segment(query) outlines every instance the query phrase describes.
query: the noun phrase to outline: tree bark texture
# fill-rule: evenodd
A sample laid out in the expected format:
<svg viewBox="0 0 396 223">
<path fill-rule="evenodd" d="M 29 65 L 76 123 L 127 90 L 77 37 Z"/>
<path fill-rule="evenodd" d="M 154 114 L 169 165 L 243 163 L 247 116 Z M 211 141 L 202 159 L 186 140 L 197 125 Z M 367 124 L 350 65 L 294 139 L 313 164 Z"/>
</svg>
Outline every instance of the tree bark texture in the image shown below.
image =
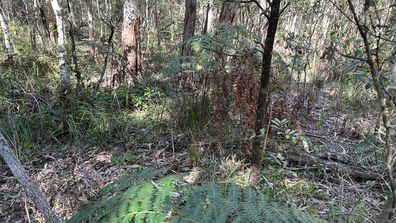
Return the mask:
<svg viewBox="0 0 396 223">
<path fill-rule="evenodd" d="M 239 10 L 239 3 L 233 2 L 226 0 L 225 0 L 222 5 L 221 14 L 220 12 L 219 22 L 222 23 L 230 24 L 231 25 L 235 23 L 235 19 L 237 14 Z"/>
<path fill-rule="evenodd" d="M 138 0 L 125 0 L 123 8 L 123 18 L 122 35 L 122 39 L 123 55 L 125 62 L 124 70 L 124 74 L 131 75 L 133 79 L 139 77 L 139 55 L 138 57 L 139 49 L 139 43 L 138 45 L 139 39 L 139 15 Z"/>
<path fill-rule="evenodd" d="M 60 221 L 54 213 L 46 200 L 36 185 L 32 181 L 28 176 L 22 165 L 12 152 L 9 146 L 4 137 L 0 133 L 0 155 L 4 160 L 6 164 L 10 169 L 13 174 L 27 194 L 29 198 L 33 201 L 37 209 L 43 216 L 46 222 L 51 223 L 60 223 Z"/>
<path fill-rule="evenodd" d="M 186 44 L 186 41 L 193 36 L 194 36 L 195 32 L 195 27 L 197 16 L 197 12 L 196 14 L 197 8 L 197 4 L 196 0 L 185 0 L 185 12 L 184 23 L 183 36 L 183 40 L 184 44 L 183 44 L 181 52 L 181 56 L 192 56 L 192 50 L 190 44 Z"/>
</svg>

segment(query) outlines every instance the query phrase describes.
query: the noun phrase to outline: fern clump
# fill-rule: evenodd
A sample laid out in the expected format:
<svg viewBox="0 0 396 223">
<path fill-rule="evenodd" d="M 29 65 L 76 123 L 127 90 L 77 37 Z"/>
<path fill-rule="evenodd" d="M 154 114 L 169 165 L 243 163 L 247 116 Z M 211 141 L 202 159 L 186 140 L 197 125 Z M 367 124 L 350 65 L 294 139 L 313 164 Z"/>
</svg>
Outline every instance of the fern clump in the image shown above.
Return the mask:
<svg viewBox="0 0 396 223">
<path fill-rule="evenodd" d="M 268 199 L 262 194 L 250 188 L 242 188 L 232 184 L 225 186 L 214 183 L 208 183 L 198 187 L 190 186 L 179 187 L 177 182 L 181 179 L 181 175 L 170 175 L 163 177 L 165 170 L 154 170 L 148 169 L 125 175 L 115 182 L 102 189 L 93 200 L 91 204 L 87 205 L 68 221 L 68 223 L 80 223 L 84 222 L 105 223 L 157 223 L 161 222 L 184 223 L 256 223 L 270 222 L 275 223 L 315 223 L 321 221 L 296 209 Z M 179 194 L 178 191 L 185 191 Z"/>
<path fill-rule="evenodd" d="M 265 222 L 278 223 L 316 223 L 322 221 L 302 212 L 295 208 L 284 205 L 267 199 L 263 194 L 259 193 L 252 189 L 248 188 L 244 189 L 232 184 L 222 188 L 213 183 L 209 183 L 198 188 L 189 188 L 187 194 L 184 198 L 180 197 L 174 205 L 174 210 L 177 214 L 172 220 L 172 222 L 183 223 L 191 223 L 195 222 L 206 223 L 226 223 L 230 222 L 237 223 L 261 223 Z"/>
</svg>

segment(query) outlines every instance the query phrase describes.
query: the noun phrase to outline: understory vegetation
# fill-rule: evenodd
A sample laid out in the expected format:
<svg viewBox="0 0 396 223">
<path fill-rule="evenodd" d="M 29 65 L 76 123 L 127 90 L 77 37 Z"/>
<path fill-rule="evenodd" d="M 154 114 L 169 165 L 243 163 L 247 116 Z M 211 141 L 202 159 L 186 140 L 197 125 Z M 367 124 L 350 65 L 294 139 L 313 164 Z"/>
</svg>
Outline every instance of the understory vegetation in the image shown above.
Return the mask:
<svg viewBox="0 0 396 223">
<path fill-rule="evenodd" d="M 177 1 L 131 0 L 95 1 L 56 0 L 8 1 L 0 2 L 1 41 L 4 45 L 0 52 L 0 132 L 12 152 L 45 198 L 58 220 L 69 223 L 88 222 L 248 222 L 348 222 L 394 222 L 396 209 L 395 150 L 395 120 L 396 4 L 393 0 L 369 1 L 348 0 L 310 1 L 245 1 L 195 0 Z M 0 176 L 0 222 L 49 222 L 18 177 L 1 151 L 7 150 L 0 139 Z"/>
</svg>

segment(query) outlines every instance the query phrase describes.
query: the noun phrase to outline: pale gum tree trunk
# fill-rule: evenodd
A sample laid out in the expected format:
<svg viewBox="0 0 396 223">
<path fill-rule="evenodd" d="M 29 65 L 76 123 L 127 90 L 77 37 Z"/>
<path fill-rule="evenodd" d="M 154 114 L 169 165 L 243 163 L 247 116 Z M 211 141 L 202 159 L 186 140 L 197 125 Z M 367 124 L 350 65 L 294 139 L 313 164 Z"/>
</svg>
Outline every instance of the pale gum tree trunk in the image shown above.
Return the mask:
<svg viewBox="0 0 396 223">
<path fill-rule="evenodd" d="M 8 27 L 8 25 L 5 19 L 5 15 L 3 10 L 4 9 L 0 7 L 0 23 L 3 35 L 4 42 L 4 46 L 5 46 L 7 52 L 8 58 L 10 65 L 10 72 L 11 78 L 15 81 L 14 65 L 13 56 L 13 51 L 11 43 L 10 38 Z"/>
<path fill-rule="evenodd" d="M 4 43 L 8 56 L 12 55 L 13 52 L 10 39 L 7 22 L 6 21 L 4 16 L 4 12 L 2 8 L 0 8 L 0 23 L 3 34 Z"/>
<path fill-rule="evenodd" d="M 65 94 L 66 93 L 69 82 L 69 80 L 66 63 L 66 58 L 65 39 L 64 28 L 63 23 L 61 9 L 59 4 L 57 0 L 51 0 L 51 4 L 55 15 L 58 35 L 58 49 L 59 57 L 60 79 L 60 90 L 61 94 Z"/>
<path fill-rule="evenodd" d="M 197 17 L 196 13 L 197 9 L 197 4 L 196 0 L 185 0 L 185 14 L 184 23 L 183 38 L 183 42 L 187 41 L 187 40 L 193 36 L 194 36 L 195 30 L 195 25 Z M 190 56 L 192 55 L 192 51 L 190 45 L 191 44 L 183 44 L 181 52 L 181 56 Z"/>
<path fill-rule="evenodd" d="M 138 42 L 139 32 L 138 34 L 139 26 L 139 17 L 138 0 L 125 0 L 123 10 L 124 14 L 123 15 L 122 40 L 123 53 L 124 59 L 126 63 L 124 67 L 124 74 L 131 75 L 133 79 L 139 77 L 139 69 Z"/>
</svg>

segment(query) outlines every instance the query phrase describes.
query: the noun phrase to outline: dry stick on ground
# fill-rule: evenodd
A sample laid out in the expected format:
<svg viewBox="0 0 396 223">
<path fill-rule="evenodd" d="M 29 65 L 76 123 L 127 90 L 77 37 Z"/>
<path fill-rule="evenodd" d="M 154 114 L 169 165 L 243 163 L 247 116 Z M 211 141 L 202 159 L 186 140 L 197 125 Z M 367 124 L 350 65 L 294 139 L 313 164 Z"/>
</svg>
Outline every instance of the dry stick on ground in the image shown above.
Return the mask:
<svg viewBox="0 0 396 223">
<path fill-rule="evenodd" d="M 2 157 L 9 168 L 22 187 L 26 192 L 28 196 L 34 203 L 39 212 L 41 213 L 47 223 L 60 223 L 60 221 L 51 208 L 41 192 L 28 176 L 22 165 L 13 153 L 4 137 L 0 133 L 0 156 Z"/>
</svg>

